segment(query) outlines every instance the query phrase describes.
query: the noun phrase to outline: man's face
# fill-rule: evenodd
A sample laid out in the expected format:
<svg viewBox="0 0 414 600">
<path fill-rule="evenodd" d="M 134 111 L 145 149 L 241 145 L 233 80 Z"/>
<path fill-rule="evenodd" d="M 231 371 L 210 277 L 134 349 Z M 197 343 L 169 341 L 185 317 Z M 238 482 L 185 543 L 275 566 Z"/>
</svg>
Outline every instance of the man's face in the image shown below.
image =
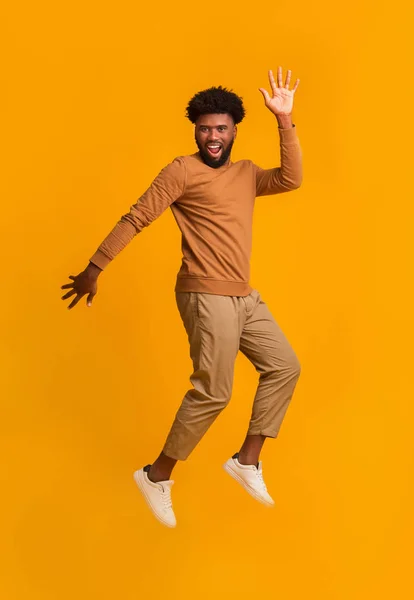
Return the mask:
<svg viewBox="0 0 414 600">
<path fill-rule="evenodd" d="M 195 124 L 195 138 L 202 160 L 209 166 L 213 168 L 217 168 L 223 165 L 228 161 L 234 140 L 237 134 L 237 126 L 235 126 L 232 117 L 228 114 L 206 114 L 199 117 Z"/>
</svg>

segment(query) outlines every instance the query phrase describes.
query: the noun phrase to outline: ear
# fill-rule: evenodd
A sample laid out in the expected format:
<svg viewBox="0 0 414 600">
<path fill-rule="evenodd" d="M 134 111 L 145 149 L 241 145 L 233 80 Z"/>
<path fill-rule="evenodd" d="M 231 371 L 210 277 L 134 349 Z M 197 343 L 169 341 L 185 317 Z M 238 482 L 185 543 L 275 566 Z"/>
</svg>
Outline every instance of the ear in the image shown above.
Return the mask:
<svg viewBox="0 0 414 600">
<path fill-rule="evenodd" d="M 237 136 L 237 125 L 234 125 L 234 140 Z"/>
</svg>

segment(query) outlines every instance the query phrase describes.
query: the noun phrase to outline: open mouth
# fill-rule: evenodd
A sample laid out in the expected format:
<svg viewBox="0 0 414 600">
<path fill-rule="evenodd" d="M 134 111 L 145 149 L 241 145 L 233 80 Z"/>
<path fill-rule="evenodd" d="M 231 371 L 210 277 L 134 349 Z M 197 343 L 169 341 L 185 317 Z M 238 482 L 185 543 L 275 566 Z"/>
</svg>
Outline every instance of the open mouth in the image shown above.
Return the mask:
<svg viewBox="0 0 414 600">
<path fill-rule="evenodd" d="M 210 144 L 206 146 L 207 148 L 207 150 L 210 156 L 214 158 L 218 158 L 221 154 L 222 150 L 222 146 L 219 144 Z"/>
</svg>

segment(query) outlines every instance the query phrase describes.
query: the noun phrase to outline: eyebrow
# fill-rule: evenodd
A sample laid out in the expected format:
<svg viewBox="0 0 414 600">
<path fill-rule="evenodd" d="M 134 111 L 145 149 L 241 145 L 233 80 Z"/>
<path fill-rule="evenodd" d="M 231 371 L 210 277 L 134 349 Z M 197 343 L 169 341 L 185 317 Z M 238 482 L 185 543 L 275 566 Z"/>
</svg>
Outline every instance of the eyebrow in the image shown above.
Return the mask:
<svg viewBox="0 0 414 600">
<path fill-rule="evenodd" d="M 214 126 L 209 126 L 205 124 L 201 123 L 200 125 L 199 123 L 199 127 L 215 128 L 222 127 L 227 127 L 225 128 L 229 127 L 225 124 L 221 124 Z"/>
</svg>

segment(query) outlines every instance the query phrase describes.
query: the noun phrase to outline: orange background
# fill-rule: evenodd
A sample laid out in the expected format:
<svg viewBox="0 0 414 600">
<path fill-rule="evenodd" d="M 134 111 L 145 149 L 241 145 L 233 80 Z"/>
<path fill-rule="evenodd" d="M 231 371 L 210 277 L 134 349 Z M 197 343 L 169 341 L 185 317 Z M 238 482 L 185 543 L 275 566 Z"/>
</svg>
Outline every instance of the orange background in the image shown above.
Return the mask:
<svg viewBox="0 0 414 600">
<path fill-rule="evenodd" d="M 2 569 L 0 596 L 6 600 L 30 600 L 174 598 L 182 600 L 269 598 L 335 600 L 406 598 L 412 597 L 413 505 L 413 223 L 411 88 L 412 59 L 410 3 L 350 2 L 337 6 L 327 1 L 205 4 L 196 3 L 76 2 L 65 4 L 41 1 L 9 3 L 3 18 L 3 157 L 1 341 L 2 389 Z M 177 155 L 195 152 L 192 126 L 183 116 L 188 99 L 198 90 L 222 83 L 243 96 L 248 113 L 240 128 L 232 159 L 250 158 L 265 168 L 279 164 L 277 129 L 258 88 L 267 84 L 267 70 L 280 64 L 302 80 L 295 98 L 294 116 L 304 153 L 304 184 L 297 192 L 258 199 L 255 213 L 251 284 L 259 290 L 295 349 L 303 372 L 278 440 L 267 442 L 263 454 L 265 478 L 278 506 L 271 512 L 255 502 L 229 479 L 220 467 L 243 440 L 258 377 L 243 355 L 237 359 L 233 400 L 187 462 L 177 465 L 173 493 L 178 529 L 164 529 L 149 513 L 132 480 L 133 471 L 157 456 L 188 383 L 191 367 L 186 337 L 175 305 L 174 282 L 180 263 L 180 235 L 170 210 L 147 229 L 106 269 L 92 310 L 83 303 L 68 312 L 59 287 L 82 269 L 104 237 L 147 187 L 162 167 Z"/>
</svg>

